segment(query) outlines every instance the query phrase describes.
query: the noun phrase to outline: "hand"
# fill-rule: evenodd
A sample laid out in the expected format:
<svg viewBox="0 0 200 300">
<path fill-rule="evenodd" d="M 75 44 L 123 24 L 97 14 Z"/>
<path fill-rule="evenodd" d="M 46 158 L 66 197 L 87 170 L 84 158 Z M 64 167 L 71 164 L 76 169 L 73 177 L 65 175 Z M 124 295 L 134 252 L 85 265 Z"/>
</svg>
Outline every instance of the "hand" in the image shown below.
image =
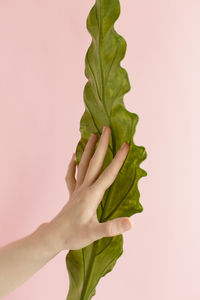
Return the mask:
<svg viewBox="0 0 200 300">
<path fill-rule="evenodd" d="M 73 250 L 82 248 L 99 239 L 104 237 L 108 237 L 118 235 L 132 228 L 132 223 L 128 217 L 118 218 L 103 223 L 99 223 L 97 218 L 96 211 L 98 206 L 101 201 L 106 190 L 114 181 L 126 157 L 129 150 L 129 146 L 126 142 L 123 147 L 119 149 L 111 163 L 109 165 L 99 177 L 101 171 L 108 146 L 111 133 L 110 127 L 105 127 L 96 150 L 94 154 L 95 145 L 98 139 L 98 135 L 92 134 L 90 137 L 82 155 L 78 168 L 77 180 L 75 179 L 76 165 L 75 155 L 74 153 L 69 165 L 66 177 L 66 181 L 70 196 L 67 203 L 56 217 L 51 221 L 51 225 L 56 236 L 59 237 L 59 242 L 61 245 L 61 250 L 69 249 Z"/>
</svg>

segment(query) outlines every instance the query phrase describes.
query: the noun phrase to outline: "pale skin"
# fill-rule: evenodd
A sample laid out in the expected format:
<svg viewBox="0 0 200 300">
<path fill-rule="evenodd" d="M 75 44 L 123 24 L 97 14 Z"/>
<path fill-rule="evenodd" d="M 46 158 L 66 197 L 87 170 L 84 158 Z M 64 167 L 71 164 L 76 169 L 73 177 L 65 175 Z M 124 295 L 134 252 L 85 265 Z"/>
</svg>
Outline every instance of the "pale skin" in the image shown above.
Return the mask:
<svg viewBox="0 0 200 300">
<path fill-rule="evenodd" d="M 65 177 L 69 193 L 69 199 L 60 212 L 49 222 L 41 224 L 34 232 L 23 238 L 6 245 L 0 249 L 0 298 L 4 297 L 21 285 L 35 273 L 41 269 L 44 265 L 59 253 L 64 250 L 74 250 L 82 248 L 101 238 L 118 235 L 132 228 L 131 220 L 127 217 L 117 218 L 103 223 L 99 223 L 97 218 L 96 211 L 98 206 L 102 199 L 105 192 L 114 181 L 129 151 L 129 146 L 126 142 L 123 147 L 119 149 L 112 161 L 102 173 L 101 172 L 105 156 L 107 151 L 111 133 L 110 127 L 106 126 L 100 138 L 96 151 L 95 146 L 98 140 L 98 136 L 93 133 L 90 137 L 83 153 L 78 168 L 74 155 L 69 163 L 66 178 Z"/>
</svg>

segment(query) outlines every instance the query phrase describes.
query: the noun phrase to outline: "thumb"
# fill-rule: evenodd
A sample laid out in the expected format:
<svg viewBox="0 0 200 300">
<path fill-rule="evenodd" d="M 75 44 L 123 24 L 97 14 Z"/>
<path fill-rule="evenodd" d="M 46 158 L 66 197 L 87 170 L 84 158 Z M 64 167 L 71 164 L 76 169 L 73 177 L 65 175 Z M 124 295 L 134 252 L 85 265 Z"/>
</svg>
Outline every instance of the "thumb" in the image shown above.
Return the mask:
<svg viewBox="0 0 200 300">
<path fill-rule="evenodd" d="M 132 227 L 132 223 L 130 219 L 131 218 L 125 217 L 122 218 L 116 218 L 103 223 L 99 223 L 97 235 L 99 236 L 101 236 L 97 238 L 108 237 L 109 237 L 121 234 L 126 231 L 130 230 Z"/>
</svg>

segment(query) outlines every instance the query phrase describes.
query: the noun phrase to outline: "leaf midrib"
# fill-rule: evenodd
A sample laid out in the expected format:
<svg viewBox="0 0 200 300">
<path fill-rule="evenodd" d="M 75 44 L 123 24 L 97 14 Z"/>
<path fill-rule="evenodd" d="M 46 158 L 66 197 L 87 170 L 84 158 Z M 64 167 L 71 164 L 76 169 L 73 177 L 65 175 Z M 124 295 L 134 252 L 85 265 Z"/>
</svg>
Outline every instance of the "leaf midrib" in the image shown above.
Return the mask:
<svg viewBox="0 0 200 300">
<path fill-rule="evenodd" d="M 99 30 L 99 35 L 98 48 L 100 67 L 101 78 L 102 86 L 102 102 L 104 106 L 107 117 L 109 121 L 109 124 L 111 124 L 110 116 L 109 116 L 106 105 L 105 104 L 105 93 L 103 75 L 103 71 L 101 53 L 100 49 L 101 47 L 100 43 L 101 31 L 101 23 L 100 24 L 99 24 L 98 20 L 97 7 L 97 3 L 96 6 L 96 14 L 97 22 Z M 89 262 L 86 274 L 85 275 L 85 280 L 82 289 L 80 300 L 84 300 L 84 297 L 86 293 L 87 287 L 88 282 L 94 265 L 95 255 L 94 250 L 95 246 L 97 243 L 97 241 L 95 241 L 92 246 L 90 259 Z M 99 13 L 100 19 L 99 17 L 100 21 L 101 22 L 101 1 L 99 3 L 99 7 L 100 11 Z M 96 81 L 96 77 L 95 80 L 97 91 L 97 93 L 100 99 L 101 99 L 99 94 L 98 91 L 98 87 Z M 88 106 L 88 111 L 89 111 L 92 117 L 92 114 Z M 113 144 L 111 149 L 113 150 Z M 110 70 L 112 68 L 112 64 L 111 66 Z M 88 62 L 90 61 L 87 58 Z M 90 70 L 91 68 L 89 64 Z M 93 73 L 92 73 L 94 77 L 95 77 Z M 96 125 L 94 121 L 95 127 Z M 108 75 L 110 73 L 109 71 Z M 91 295 L 91 290 L 90 293 Z"/>
<path fill-rule="evenodd" d="M 87 289 L 87 285 L 91 274 L 94 263 L 93 263 L 95 259 L 94 248 L 95 246 L 97 241 L 95 241 L 92 245 L 91 254 L 90 258 L 89 263 L 86 274 L 86 278 L 83 285 L 81 294 L 80 299 L 80 300 L 84 300 L 84 297 Z M 102 101 L 105 108 L 105 111 L 110 123 L 110 119 L 108 114 L 107 109 L 105 105 L 104 96 L 103 78 L 102 71 L 102 64 L 100 52 L 100 45 L 101 27 L 99 23 L 98 24 L 97 7 L 97 3 L 96 5 L 96 14 L 99 31 L 99 40 L 98 45 L 100 66 L 102 85 Z M 101 0 L 100 2 L 100 22 L 101 20 Z M 88 109 L 90 112 L 89 108 Z"/>
</svg>

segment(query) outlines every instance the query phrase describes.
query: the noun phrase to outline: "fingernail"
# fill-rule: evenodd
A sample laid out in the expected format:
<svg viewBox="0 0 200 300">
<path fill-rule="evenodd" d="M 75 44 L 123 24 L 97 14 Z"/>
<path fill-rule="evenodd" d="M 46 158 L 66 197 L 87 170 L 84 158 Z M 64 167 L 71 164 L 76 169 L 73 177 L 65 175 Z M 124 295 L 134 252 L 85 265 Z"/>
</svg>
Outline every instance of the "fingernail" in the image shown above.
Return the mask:
<svg viewBox="0 0 200 300">
<path fill-rule="evenodd" d="M 124 142 L 121 147 L 120 149 L 125 149 L 123 148 L 127 147 L 127 144 L 129 148 L 129 144 L 126 142 Z"/>
<path fill-rule="evenodd" d="M 131 229 L 132 226 L 131 225 L 130 221 L 126 219 L 122 221 L 122 228 L 123 230 L 127 230 Z"/>
<path fill-rule="evenodd" d="M 92 138 L 96 137 L 96 135 L 97 134 L 93 133 L 90 135 L 90 139 L 94 139 Z"/>
<path fill-rule="evenodd" d="M 108 126 L 104 126 L 102 132 L 103 134 L 106 130 L 106 127 Z"/>
<path fill-rule="evenodd" d="M 74 160 L 76 160 L 76 155 L 77 154 L 73 153 L 72 158 Z"/>
</svg>

